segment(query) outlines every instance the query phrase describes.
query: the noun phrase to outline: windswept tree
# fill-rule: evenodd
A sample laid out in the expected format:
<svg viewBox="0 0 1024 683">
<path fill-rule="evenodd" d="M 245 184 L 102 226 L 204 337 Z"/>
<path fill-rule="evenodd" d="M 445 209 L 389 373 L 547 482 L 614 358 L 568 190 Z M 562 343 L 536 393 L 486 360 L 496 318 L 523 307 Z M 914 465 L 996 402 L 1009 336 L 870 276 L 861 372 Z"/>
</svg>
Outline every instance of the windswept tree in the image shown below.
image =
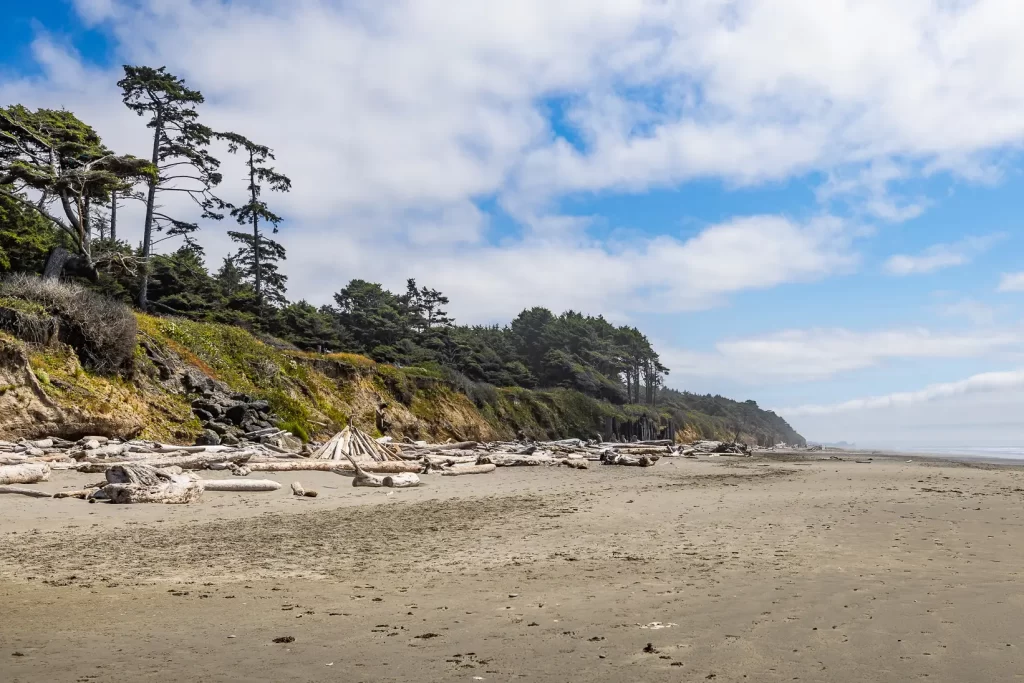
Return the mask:
<svg viewBox="0 0 1024 683">
<path fill-rule="evenodd" d="M 248 172 L 248 201 L 243 205 L 231 208 L 230 215 L 237 220 L 238 224 L 251 226 L 251 232 L 228 231 L 230 238 L 241 245 L 236 258 L 246 280 L 253 286 L 258 306 L 262 307 L 266 301 L 278 305 L 286 304 L 286 276 L 279 272 L 278 262 L 286 259 L 286 250 L 281 244 L 267 237 L 263 226 L 269 225 L 273 234 L 277 233 L 282 218 L 270 209 L 262 197 L 263 188 L 279 192 L 288 192 L 291 188 L 291 180 L 267 164 L 276 158 L 268 147 L 254 143 L 243 136 L 233 133 L 221 133 L 216 136 L 225 140 L 231 153 L 242 155 Z"/>
<path fill-rule="evenodd" d="M 184 80 L 167 72 L 165 67 L 132 66 L 124 65 L 124 79 L 118 82 L 126 106 L 140 116 L 150 117 L 147 126 L 154 132 L 151 160 L 158 172 L 149 179 L 145 200 L 146 208 L 143 229 L 142 258 L 149 259 L 154 243 L 153 231 L 164 232 L 166 238 L 189 234 L 198 228 L 198 223 L 167 215 L 157 203 L 157 195 L 163 193 L 184 195 L 191 199 L 199 209 L 201 218 L 218 220 L 222 218 L 225 205 L 212 191 L 223 180 L 219 170 L 219 161 L 209 153 L 208 148 L 214 133 L 209 127 L 199 123 L 197 106 L 205 101 L 200 91 L 187 88 Z M 140 279 L 138 303 L 143 310 L 147 307 L 149 271 L 144 270 Z"/>
<path fill-rule="evenodd" d="M 34 112 L 20 105 L 0 109 L 0 195 L 41 216 L 62 232 L 89 270 L 94 270 L 95 259 L 92 250 L 93 221 L 96 207 L 107 205 L 113 192 L 126 192 L 139 182 L 155 178 L 155 169 L 149 162 L 129 155 L 119 155 L 105 147 L 95 130 L 67 111 L 41 109 Z"/>
</svg>

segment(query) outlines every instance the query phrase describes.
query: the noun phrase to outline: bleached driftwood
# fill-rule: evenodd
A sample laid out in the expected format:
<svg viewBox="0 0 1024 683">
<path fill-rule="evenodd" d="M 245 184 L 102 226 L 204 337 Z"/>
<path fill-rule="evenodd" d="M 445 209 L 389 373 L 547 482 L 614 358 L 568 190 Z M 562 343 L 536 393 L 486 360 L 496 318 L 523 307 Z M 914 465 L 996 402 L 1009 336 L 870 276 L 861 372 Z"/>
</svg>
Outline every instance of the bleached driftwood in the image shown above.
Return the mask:
<svg viewBox="0 0 1024 683">
<path fill-rule="evenodd" d="M 421 482 L 417 475 L 413 473 L 403 473 L 385 476 L 382 480 L 383 487 L 402 488 L 419 486 Z"/>
<path fill-rule="evenodd" d="M 206 469 L 210 464 L 231 462 L 235 463 L 246 462 L 255 452 L 251 450 L 234 452 L 204 453 L 174 458 L 156 458 L 125 462 L 113 462 L 107 461 L 83 464 L 78 467 L 79 471 L 89 473 L 102 473 L 113 466 L 128 464 L 142 464 L 157 468 L 174 465 L 186 469 Z"/>
<path fill-rule="evenodd" d="M 22 464 L 0 466 L 0 485 L 21 484 L 30 484 L 48 480 L 50 475 L 51 467 L 46 463 L 26 463 Z"/>
<path fill-rule="evenodd" d="M 635 466 L 642 467 L 648 467 L 652 466 L 657 462 L 657 458 L 646 455 L 638 456 L 629 455 L 614 453 L 608 453 L 602 456 L 601 463 L 608 465 Z"/>
<path fill-rule="evenodd" d="M 69 491 L 63 491 L 53 494 L 53 498 L 61 499 L 70 498 L 88 499 L 93 496 L 96 492 L 100 490 L 100 487 L 93 487 L 84 489 Z"/>
<path fill-rule="evenodd" d="M 498 468 L 493 464 L 480 464 L 478 465 L 465 465 L 453 467 L 440 472 L 441 476 L 456 476 L 482 474 L 493 472 Z"/>
<path fill-rule="evenodd" d="M 325 471 L 354 471 L 354 467 L 350 462 L 331 460 L 322 460 L 318 461 L 308 460 L 288 460 L 277 462 L 251 462 L 246 465 L 252 472 Z M 392 474 L 409 472 L 414 473 L 419 473 L 423 471 L 423 465 L 415 462 L 390 461 L 361 464 L 361 468 L 366 472 L 382 474 Z"/>
<path fill-rule="evenodd" d="M 14 494 L 40 498 L 48 498 L 53 497 L 53 494 L 46 492 L 34 489 L 25 488 L 17 486 L 0 485 L 0 494 Z"/>
<path fill-rule="evenodd" d="M 271 480 L 230 479 L 228 480 L 202 480 L 203 488 L 208 491 L 241 492 L 258 492 L 275 491 L 280 489 L 282 485 L 278 482 Z"/>
<path fill-rule="evenodd" d="M 494 453 L 479 457 L 477 462 L 482 465 L 487 464 L 493 464 L 499 467 L 512 467 L 531 466 L 556 465 L 559 461 L 547 456 L 521 456 L 513 454 L 506 454 Z"/>
<path fill-rule="evenodd" d="M 300 482 L 293 482 L 291 485 L 293 495 L 300 497 L 318 497 L 318 491 L 305 489 Z"/>
<path fill-rule="evenodd" d="M 560 465 L 576 469 L 588 469 L 588 465 L 586 459 L 576 458 L 566 458 L 559 462 Z"/>
<path fill-rule="evenodd" d="M 107 485 L 98 493 L 115 504 L 159 503 L 172 504 L 182 504 L 194 502 L 201 498 L 204 490 L 203 483 L 192 476 L 171 469 L 165 470 L 158 469 L 149 464 L 130 463 L 112 466 L 105 471 Z"/>
</svg>

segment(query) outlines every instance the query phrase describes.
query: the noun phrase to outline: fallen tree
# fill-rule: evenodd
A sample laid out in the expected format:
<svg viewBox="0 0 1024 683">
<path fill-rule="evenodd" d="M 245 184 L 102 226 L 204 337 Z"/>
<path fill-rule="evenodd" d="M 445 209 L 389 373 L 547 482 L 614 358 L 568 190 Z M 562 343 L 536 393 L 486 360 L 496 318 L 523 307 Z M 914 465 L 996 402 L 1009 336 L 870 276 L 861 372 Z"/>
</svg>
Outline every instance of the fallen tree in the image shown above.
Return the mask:
<svg viewBox="0 0 1024 683">
<path fill-rule="evenodd" d="M 41 482 L 49 479 L 51 469 L 49 465 L 45 463 L 23 463 L 25 464 L 9 465 L 0 466 L 0 485 L 23 484 L 28 484 Z"/>
</svg>

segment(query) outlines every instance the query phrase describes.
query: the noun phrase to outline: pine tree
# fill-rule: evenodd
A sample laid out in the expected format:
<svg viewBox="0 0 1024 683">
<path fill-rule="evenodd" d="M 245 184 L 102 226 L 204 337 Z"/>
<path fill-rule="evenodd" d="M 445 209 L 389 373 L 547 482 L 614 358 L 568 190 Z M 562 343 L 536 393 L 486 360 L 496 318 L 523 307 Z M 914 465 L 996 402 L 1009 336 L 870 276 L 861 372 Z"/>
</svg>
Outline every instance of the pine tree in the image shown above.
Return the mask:
<svg viewBox="0 0 1024 683">
<path fill-rule="evenodd" d="M 146 161 L 127 155 L 118 155 L 104 146 L 95 130 L 67 111 L 41 109 L 33 112 L 19 104 L 0 109 L 0 195 L 43 217 L 64 234 L 73 249 L 93 268 L 92 240 L 94 207 L 108 203 L 112 192 L 128 190 L 141 180 L 155 178 L 155 169 Z M 61 215 L 50 207 L 58 204 Z M 31 200 L 26 192 L 36 193 Z"/>
<path fill-rule="evenodd" d="M 253 285 L 258 306 L 262 307 L 267 302 L 277 305 L 287 304 L 285 294 L 287 277 L 279 272 L 278 262 L 286 259 L 286 250 L 282 245 L 266 236 L 260 224 L 272 226 L 272 233 L 277 234 L 281 217 L 271 211 L 261 195 L 265 185 L 272 191 L 287 192 L 291 190 L 291 180 L 268 165 L 267 161 L 276 159 L 268 147 L 254 143 L 243 136 L 232 133 L 222 133 L 217 136 L 227 141 L 230 153 L 243 153 L 248 171 L 248 183 L 249 201 L 242 206 L 232 207 L 230 212 L 240 225 L 251 225 L 251 233 L 229 231 L 230 239 L 242 245 L 237 254 L 237 262 L 241 267 L 247 281 Z"/>
<path fill-rule="evenodd" d="M 223 179 L 218 171 L 219 163 L 207 150 L 214 132 L 198 122 L 197 106 L 205 101 L 200 91 L 188 88 L 183 80 L 167 72 L 165 67 L 156 68 L 124 65 L 125 77 L 117 83 L 122 90 L 124 104 L 140 116 L 150 116 L 148 127 L 153 130 L 152 164 L 159 172 L 149 180 L 143 231 L 142 258 L 147 260 L 151 255 L 154 242 L 153 231 L 165 231 L 168 237 L 188 234 L 197 229 L 198 224 L 172 217 L 158 210 L 156 194 L 167 192 L 183 193 L 193 200 L 200 210 L 202 218 L 220 220 L 224 215 L 218 212 L 226 206 L 212 191 Z M 138 304 L 144 311 L 147 305 L 149 273 L 144 269 L 140 279 Z"/>
</svg>

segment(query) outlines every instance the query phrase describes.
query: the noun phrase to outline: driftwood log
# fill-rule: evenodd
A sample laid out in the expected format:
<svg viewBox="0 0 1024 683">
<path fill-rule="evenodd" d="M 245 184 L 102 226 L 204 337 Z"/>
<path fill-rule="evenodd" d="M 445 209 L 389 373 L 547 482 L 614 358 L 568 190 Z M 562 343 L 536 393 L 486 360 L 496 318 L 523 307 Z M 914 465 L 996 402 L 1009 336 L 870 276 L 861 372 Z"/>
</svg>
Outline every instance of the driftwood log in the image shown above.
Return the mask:
<svg viewBox="0 0 1024 683">
<path fill-rule="evenodd" d="M 0 494 L 14 494 L 40 498 L 49 498 L 53 497 L 53 494 L 35 489 L 24 488 L 17 486 L 0 485 Z"/>
<path fill-rule="evenodd" d="M 402 473 L 385 476 L 382 480 L 383 487 L 399 488 L 414 487 L 419 486 L 421 482 L 418 476 L 414 473 Z"/>
<path fill-rule="evenodd" d="M 45 463 L 26 463 L 24 464 L 0 466 L 0 485 L 23 484 L 28 484 L 41 482 L 49 479 L 51 467 Z"/>
<path fill-rule="evenodd" d="M 198 501 L 202 496 L 204 489 L 203 483 L 185 474 L 178 474 L 167 471 L 162 471 L 148 464 L 124 464 L 112 466 L 106 470 L 107 484 L 102 490 L 102 495 L 115 504 L 159 503 L 172 504 L 184 504 Z"/>
<path fill-rule="evenodd" d="M 300 482 L 293 482 L 291 485 L 293 495 L 300 497 L 318 497 L 318 491 L 305 489 Z"/>
<path fill-rule="evenodd" d="M 254 455 L 254 451 L 247 450 L 230 453 L 206 453 L 169 458 L 165 457 L 126 462 L 115 462 L 107 461 L 81 464 L 77 469 L 82 472 L 91 473 L 103 473 L 113 466 L 132 464 L 144 465 L 156 468 L 171 466 L 178 466 L 184 469 L 205 469 L 211 464 L 232 462 L 237 463 L 245 462 Z"/>
<path fill-rule="evenodd" d="M 646 455 L 638 456 L 629 455 L 614 453 L 608 453 L 602 456 L 601 462 L 606 465 L 636 466 L 641 467 L 648 467 L 652 466 L 657 462 L 657 458 Z"/>
<path fill-rule="evenodd" d="M 201 484 L 206 491 L 241 492 L 266 492 L 279 490 L 282 486 L 278 481 L 268 480 L 229 479 L 227 480 L 202 480 Z"/>
<path fill-rule="evenodd" d="M 498 468 L 495 464 L 480 464 L 476 465 L 462 465 L 446 469 L 440 472 L 441 476 L 456 476 L 482 474 L 493 472 Z"/>
<path fill-rule="evenodd" d="M 60 499 L 70 498 L 87 499 L 93 496 L 96 492 L 100 490 L 100 487 L 93 487 L 84 489 L 69 491 L 63 491 L 53 494 L 53 498 Z"/>
<path fill-rule="evenodd" d="M 351 472 L 355 470 L 351 462 L 332 460 L 287 460 L 278 462 L 250 462 L 246 465 L 252 472 L 325 471 L 342 471 Z M 361 465 L 361 469 L 366 472 L 387 474 L 408 472 L 419 473 L 423 471 L 423 466 L 419 463 L 413 462 L 390 461 L 386 462 L 377 462 Z"/>
<path fill-rule="evenodd" d="M 559 461 L 547 456 L 523 456 L 512 454 L 493 453 L 478 458 L 477 463 L 482 465 L 489 464 L 493 464 L 499 467 L 512 467 L 533 466 L 556 465 Z"/>
</svg>

